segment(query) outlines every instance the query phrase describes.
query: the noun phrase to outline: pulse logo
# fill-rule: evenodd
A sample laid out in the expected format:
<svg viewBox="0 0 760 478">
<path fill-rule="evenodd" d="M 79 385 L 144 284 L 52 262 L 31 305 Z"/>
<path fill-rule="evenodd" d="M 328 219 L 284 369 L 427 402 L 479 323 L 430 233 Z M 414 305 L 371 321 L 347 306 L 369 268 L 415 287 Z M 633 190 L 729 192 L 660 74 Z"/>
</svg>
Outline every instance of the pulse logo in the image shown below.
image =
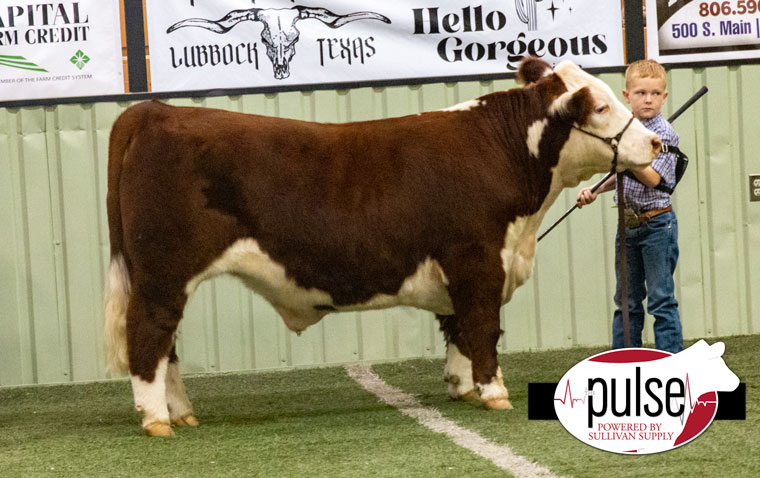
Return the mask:
<svg viewBox="0 0 760 478">
<path fill-rule="evenodd" d="M 669 450 L 687 443 L 705 431 L 715 417 L 718 403 L 717 391 L 734 391 L 739 386 L 739 379 L 725 364 L 722 358 L 726 346 L 720 342 L 710 346 L 703 339 L 678 354 L 649 349 L 622 349 L 600 353 L 577 364 L 568 371 L 559 382 L 554 395 L 555 410 L 561 423 L 573 436 L 594 447 L 608 451 L 625 454 L 650 454 Z"/>
</svg>

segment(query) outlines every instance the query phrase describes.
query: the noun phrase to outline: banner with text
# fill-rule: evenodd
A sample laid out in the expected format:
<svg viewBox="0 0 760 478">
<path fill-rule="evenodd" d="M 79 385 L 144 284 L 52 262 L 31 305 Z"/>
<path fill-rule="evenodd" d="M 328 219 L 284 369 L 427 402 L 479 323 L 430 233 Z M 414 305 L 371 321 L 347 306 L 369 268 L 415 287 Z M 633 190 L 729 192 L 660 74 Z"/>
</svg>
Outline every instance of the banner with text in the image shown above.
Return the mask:
<svg viewBox="0 0 760 478">
<path fill-rule="evenodd" d="M 695 0 L 646 0 L 647 43 L 648 57 L 666 63 L 692 62 L 755 58 L 760 58 L 760 0 L 725 0 L 717 1 Z"/>
<path fill-rule="evenodd" d="M 124 93 L 124 85 L 121 46 L 119 0 L 86 0 L 46 3 L 30 3 L 17 0 L 0 0 L 0 101 L 80 96 L 87 96 Z"/>
<path fill-rule="evenodd" d="M 152 91 L 199 90 L 242 87 L 267 87 L 461 76 L 514 72 L 524 56 L 537 56 L 553 64 L 568 58 L 584 67 L 618 66 L 624 63 L 620 2 L 600 2 L 593 0 L 429 0 L 422 2 L 403 0 L 370 1 L 362 0 L 312 0 L 305 2 L 290 0 L 147 0 L 147 13 Z"/>
</svg>

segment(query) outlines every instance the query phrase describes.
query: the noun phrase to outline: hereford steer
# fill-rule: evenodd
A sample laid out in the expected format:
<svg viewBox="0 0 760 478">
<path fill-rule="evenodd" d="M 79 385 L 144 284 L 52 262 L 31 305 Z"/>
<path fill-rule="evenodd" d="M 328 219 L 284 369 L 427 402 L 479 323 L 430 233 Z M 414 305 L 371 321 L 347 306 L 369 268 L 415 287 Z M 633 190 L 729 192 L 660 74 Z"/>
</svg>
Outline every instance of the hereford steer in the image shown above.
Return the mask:
<svg viewBox="0 0 760 478">
<path fill-rule="evenodd" d="M 447 343 L 446 377 L 452 398 L 478 398 L 494 409 L 512 408 L 497 360 L 500 309 L 531 273 L 539 223 L 562 190 L 609 168 L 616 148 L 618 169 L 647 167 L 660 150 L 660 140 L 636 121 L 605 84 L 567 61 L 554 68 L 533 58 L 522 63 L 518 75 L 526 87 L 490 94 L 448 109 L 398 118 L 343 124 L 323 124 L 198 108 L 173 107 L 152 100 L 131 107 L 116 120 L 110 137 L 107 206 L 111 247 L 106 304 L 106 331 L 112 372 L 130 372 L 136 407 L 145 413 L 142 425 L 150 435 L 171 435 L 173 425 L 197 425 L 178 370 L 174 336 L 188 298 L 202 281 L 224 273 L 235 275 L 271 303 L 291 330 L 299 333 L 331 312 L 369 310 L 406 304 L 436 313 Z"/>
</svg>

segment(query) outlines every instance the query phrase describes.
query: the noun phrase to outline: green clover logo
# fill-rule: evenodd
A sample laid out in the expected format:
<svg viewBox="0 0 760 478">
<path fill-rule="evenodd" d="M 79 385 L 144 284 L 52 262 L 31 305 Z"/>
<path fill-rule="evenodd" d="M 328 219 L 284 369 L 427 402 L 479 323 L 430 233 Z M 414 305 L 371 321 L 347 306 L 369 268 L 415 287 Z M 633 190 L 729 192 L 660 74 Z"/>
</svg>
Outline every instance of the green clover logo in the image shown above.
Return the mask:
<svg viewBox="0 0 760 478">
<path fill-rule="evenodd" d="M 78 50 L 74 56 L 70 60 L 75 66 L 81 70 L 91 59 L 85 55 L 81 50 Z"/>
</svg>

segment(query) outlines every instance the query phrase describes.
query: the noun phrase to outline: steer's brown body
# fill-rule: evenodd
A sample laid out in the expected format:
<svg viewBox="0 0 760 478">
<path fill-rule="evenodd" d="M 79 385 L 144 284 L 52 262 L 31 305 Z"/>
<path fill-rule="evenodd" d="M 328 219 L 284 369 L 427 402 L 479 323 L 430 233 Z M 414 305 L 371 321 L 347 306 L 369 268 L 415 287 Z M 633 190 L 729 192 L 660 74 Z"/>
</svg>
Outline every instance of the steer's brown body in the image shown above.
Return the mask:
<svg viewBox="0 0 760 478">
<path fill-rule="evenodd" d="M 235 274 L 272 303 L 292 330 L 299 332 L 332 311 L 369 309 L 404 304 L 431 310 L 438 315 L 449 347 L 447 370 L 453 397 L 477 394 L 492 408 L 510 408 L 496 359 L 500 308 L 530 273 L 538 224 L 561 187 L 608 168 L 611 153 L 602 142 L 571 130 L 574 123 L 603 134 L 619 125 L 594 125 L 594 115 L 609 114 L 608 122 L 624 124 L 627 118 L 617 115 L 594 88 L 574 89 L 566 85 L 589 80 L 572 65 L 564 67 L 575 76 L 564 80 L 539 61 L 522 65 L 527 88 L 492 94 L 460 108 L 385 120 L 344 124 L 321 124 L 204 109 L 171 107 L 157 102 L 145 102 L 128 109 L 114 124 L 110 146 L 108 207 L 112 261 L 107 315 L 114 369 L 129 367 L 138 408 L 146 411 L 144 425 L 151 434 L 170 434 L 169 423 L 196 423 L 177 372 L 173 338 L 188 296 L 202 280 L 224 272 Z M 652 160 L 658 143 L 637 123 L 630 134 L 633 144 L 621 143 L 621 166 L 642 167 Z"/>
</svg>

